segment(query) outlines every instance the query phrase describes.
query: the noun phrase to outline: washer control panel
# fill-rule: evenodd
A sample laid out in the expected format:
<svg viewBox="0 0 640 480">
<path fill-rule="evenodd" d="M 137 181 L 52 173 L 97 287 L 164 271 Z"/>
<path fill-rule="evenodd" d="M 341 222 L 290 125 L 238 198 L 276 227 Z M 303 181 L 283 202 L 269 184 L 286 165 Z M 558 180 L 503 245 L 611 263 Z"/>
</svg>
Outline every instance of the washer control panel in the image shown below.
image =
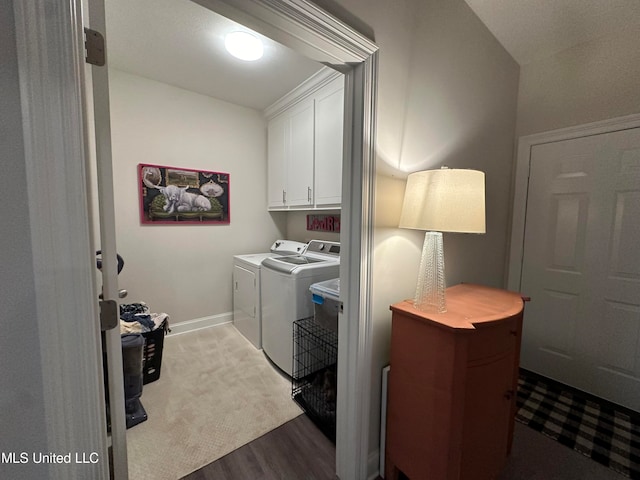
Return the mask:
<svg viewBox="0 0 640 480">
<path fill-rule="evenodd" d="M 300 242 L 288 240 L 276 240 L 272 245 L 270 251 L 275 253 L 286 254 L 298 254 L 304 251 L 306 244 Z"/>
<path fill-rule="evenodd" d="M 311 240 L 308 244 L 305 250 L 305 253 L 318 253 L 327 255 L 335 257 L 339 257 L 340 253 L 340 243 L 336 242 L 316 240 Z"/>
</svg>

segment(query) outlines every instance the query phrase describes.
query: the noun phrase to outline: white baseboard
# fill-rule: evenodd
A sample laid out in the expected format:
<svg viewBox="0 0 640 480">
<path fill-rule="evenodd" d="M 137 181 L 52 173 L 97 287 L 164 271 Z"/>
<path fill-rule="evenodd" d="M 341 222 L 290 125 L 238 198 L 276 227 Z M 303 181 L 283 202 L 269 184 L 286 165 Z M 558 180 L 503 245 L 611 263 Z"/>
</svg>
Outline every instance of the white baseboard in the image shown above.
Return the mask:
<svg viewBox="0 0 640 480">
<path fill-rule="evenodd" d="M 383 476 L 384 472 L 379 472 L 380 458 L 380 452 L 377 448 L 375 451 L 369 453 L 368 460 L 367 470 L 368 474 L 368 480 L 375 480 L 379 476 Z"/>
<path fill-rule="evenodd" d="M 387 402 L 388 377 L 390 369 L 389 364 L 382 369 L 381 392 L 381 407 L 380 430 L 380 446 L 378 454 L 379 464 L 379 476 L 385 479 L 385 467 L 386 433 Z"/>
<path fill-rule="evenodd" d="M 368 480 L 374 480 L 379 476 L 383 478 L 385 477 L 385 459 L 386 437 L 386 423 L 388 375 L 391 367 L 387 365 L 382 369 L 381 390 L 381 407 L 380 430 L 379 449 L 376 450 L 370 453 L 368 457 Z"/>
<path fill-rule="evenodd" d="M 233 319 L 233 312 L 226 312 L 228 313 L 219 314 L 185 321 L 178 323 L 170 323 L 171 332 L 167 336 L 168 338 L 172 336 L 178 335 L 216 326 L 224 324 L 231 323 Z"/>
</svg>

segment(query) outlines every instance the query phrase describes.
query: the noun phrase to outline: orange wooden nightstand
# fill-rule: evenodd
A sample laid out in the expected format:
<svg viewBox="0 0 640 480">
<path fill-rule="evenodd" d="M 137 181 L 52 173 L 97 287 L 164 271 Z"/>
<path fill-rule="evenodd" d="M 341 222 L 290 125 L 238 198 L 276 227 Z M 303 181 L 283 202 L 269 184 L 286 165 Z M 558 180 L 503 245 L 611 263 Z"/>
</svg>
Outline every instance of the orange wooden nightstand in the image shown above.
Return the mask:
<svg viewBox="0 0 640 480">
<path fill-rule="evenodd" d="M 461 284 L 447 289 L 447 313 L 425 313 L 414 308 L 411 300 L 392 305 L 391 366 L 389 377 L 385 463 L 386 480 L 398 480 L 400 470 L 412 480 L 487 480 L 495 478 L 503 467 L 510 450 L 516 409 L 516 397 L 523 312 L 525 298 L 518 293 L 472 284 Z"/>
</svg>

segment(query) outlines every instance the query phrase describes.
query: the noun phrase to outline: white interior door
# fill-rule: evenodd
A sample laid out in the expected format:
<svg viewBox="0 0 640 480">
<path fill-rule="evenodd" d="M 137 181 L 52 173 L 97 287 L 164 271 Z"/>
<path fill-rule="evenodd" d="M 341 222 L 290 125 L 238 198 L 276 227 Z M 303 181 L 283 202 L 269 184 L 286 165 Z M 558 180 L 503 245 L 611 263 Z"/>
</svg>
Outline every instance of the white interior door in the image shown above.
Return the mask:
<svg viewBox="0 0 640 480">
<path fill-rule="evenodd" d="M 640 135 L 640 128 L 625 130 L 532 146 L 531 152 L 522 266 L 521 291 L 532 297 L 524 325 L 521 363 L 523 367 L 636 410 L 640 410 L 640 279 Z"/>
<path fill-rule="evenodd" d="M 121 337 L 119 327 L 117 265 L 113 180 L 111 149 L 111 135 L 107 60 L 105 51 L 104 65 L 99 66 L 93 65 L 87 79 L 87 94 L 92 93 L 91 100 L 87 99 L 87 105 L 93 105 L 93 110 L 87 112 L 87 119 L 93 118 L 95 132 L 95 144 L 97 188 L 97 206 L 99 221 L 99 247 L 102 252 L 102 292 L 101 311 L 114 308 L 116 317 L 107 328 L 104 324 L 106 365 L 108 380 L 112 457 L 112 474 L 115 479 L 126 480 L 128 476 L 125 411 Z M 88 0 L 88 23 L 86 27 L 106 37 L 104 0 Z"/>
</svg>

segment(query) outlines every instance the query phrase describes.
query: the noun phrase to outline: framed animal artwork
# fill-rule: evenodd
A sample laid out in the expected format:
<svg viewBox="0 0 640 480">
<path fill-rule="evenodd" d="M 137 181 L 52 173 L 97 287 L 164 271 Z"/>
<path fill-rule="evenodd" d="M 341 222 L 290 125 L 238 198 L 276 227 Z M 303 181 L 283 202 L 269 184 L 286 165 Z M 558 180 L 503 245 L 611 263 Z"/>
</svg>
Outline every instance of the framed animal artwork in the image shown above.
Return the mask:
<svg viewBox="0 0 640 480">
<path fill-rule="evenodd" d="M 140 197 L 140 216 L 142 224 L 162 225 L 191 224 L 230 224 L 229 197 L 229 174 L 225 173 L 146 164 L 138 164 L 138 181 Z"/>
</svg>

